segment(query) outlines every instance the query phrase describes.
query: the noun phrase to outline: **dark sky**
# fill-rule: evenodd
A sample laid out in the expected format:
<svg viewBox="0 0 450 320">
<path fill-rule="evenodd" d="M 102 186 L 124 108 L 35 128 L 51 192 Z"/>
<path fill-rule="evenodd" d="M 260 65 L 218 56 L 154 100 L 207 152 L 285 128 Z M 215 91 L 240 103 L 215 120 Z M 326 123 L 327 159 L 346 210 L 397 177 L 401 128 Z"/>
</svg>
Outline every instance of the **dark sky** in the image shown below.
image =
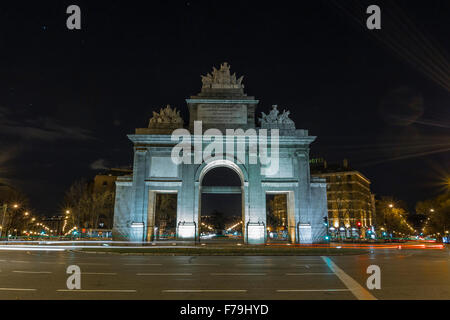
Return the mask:
<svg viewBox="0 0 450 320">
<path fill-rule="evenodd" d="M 319 136 L 311 149 L 312 155 L 325 157 L 330 162 L 348 158 L 353 167 L 363 172 L 372 182 L 373 192 L 379 195 L 392 195 L 414 206 L 415 202 L 436 195 L 444 172 L 449 172 L 450 78 L 448 53 L 450 49 L 449 0 L 395 1 L 375 1 L 382 8 L 382 30 L 370 31 L 365 27 L 367 1 L 273 1 L 269 3 L 249 1 L 56 1 L 16 1 L 0 6 L 0 179 L 20 188 L 31 197 L 33 206 L 43 214 L 56 214 L 66 190 L 75 179 L 90 178 L 103 167 L 130 165 L 132 160 L 132 146 L 126 135 L 138 127 L 146 127 L 152 112 L 169 103 L 181 110 L 187 122 L 188 114 L 184 99 L 201 91 L 200 74 L 205 74 L 225 60 L 231 64 L 232 71 L 244 76 L 245 92 L 261 100 L 256 113 L 269 110 L 272 103 L 288 109 L 298 128 L 308 129 L 311 135 Z M 82 13 L 82 30 L 72 32 L 66 28 L 66 7 L 71 4 L 80 5 Z"/>
</svg>

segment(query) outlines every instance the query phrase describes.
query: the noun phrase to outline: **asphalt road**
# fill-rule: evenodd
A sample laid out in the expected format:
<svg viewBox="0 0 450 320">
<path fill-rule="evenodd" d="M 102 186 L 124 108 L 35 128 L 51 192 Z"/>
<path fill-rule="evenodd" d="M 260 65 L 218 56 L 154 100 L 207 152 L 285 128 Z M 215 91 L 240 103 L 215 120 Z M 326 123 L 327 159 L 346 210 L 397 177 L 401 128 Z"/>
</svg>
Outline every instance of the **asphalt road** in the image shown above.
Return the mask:
<svg viewBox="0 0 450 320">
<path fill-rule="evenodd" d="M 252 256 L 141 256 L 98 254 L 66 251 L 56 252 L 0 251 L 0 299 L 280 299 L 284 300 L 295 299 L 450 299 L 450 249 L 442 250 L 375 250 L 370 254 L 351 256 L 335 256 L 331 257 L 311 256 L 262 257 Z M 366 272 L 369 265 L 378 265 L 381 270 L 381 290 L 367 290 L 366 281 L 369 276 Z M 66 284 L 69 275 L 65 272 L 69 265 L 78 265 L 81 270 L 81 290 L 68 290 Z"/>
</svg>

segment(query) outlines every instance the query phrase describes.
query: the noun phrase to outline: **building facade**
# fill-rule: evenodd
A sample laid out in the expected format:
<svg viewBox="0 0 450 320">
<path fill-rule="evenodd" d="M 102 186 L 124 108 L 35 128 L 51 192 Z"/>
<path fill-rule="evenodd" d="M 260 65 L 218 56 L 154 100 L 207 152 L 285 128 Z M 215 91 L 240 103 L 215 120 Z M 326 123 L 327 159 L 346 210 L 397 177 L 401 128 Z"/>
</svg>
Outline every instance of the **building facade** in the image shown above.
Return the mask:
<svg viewBox="0 0 450 320">
<path fill-rule="evenodd" d="M 371 181 L 360 172 L 349 167 L 347 159 L 341 164 L 328 164 L 324 159 L 312 159 L 311 164 L 312 176 L 326 179 L 327 187 L 328 217 L 328 222 L 329 232 L 332 238 L 369 238 L 374 231 L 375 217 L 375 201 L 374 196 L 371 192 L 370 187 Z"/>
<path fill-rule="evenodd" d="M 118 177 L 126 175 L 132 175 L 132 169 L 124 168 L 112 168 L 95 175 L 94 179 L 93 192 L 105 192 L 103 191 L 115 192 L 115 183 Z"/>
<path fill-rule="evenodd" d="M 200 93 L 185 100 L 191 117 L 186 127 L 178 111 L 168 106 L 158 113 L 154 112 L 147 128 L 138 128 L 129 138 L 134 144 L 133 176 L 117 177 L 113 238 L 134 241 L 151 241 L 155 238 L 156 202 L 157 194 L 176 194 L 177 202 L 176 235 L 178 239 L 195 240 L 199 238 L 201 220 L 201 194 L 206 193 L 241 193 L 243 236 L 245 243 L 254 244 L 264 243 L 267 239 L 266 195 L 286 194 L 287 200 L 287 212 L 289 240 L 293 243 L 313 243 L 322 242 L 326 233 L 322 218 L 327 215 L 326 188 L 325 179 L 310 176 L 309 157 L 310 144 L 317 138 L 309 135 L 307 130 L 296 129 L 295 124 L 289 117 L 289 112 L 280 113 L 275 105 L 267 116 L 263 112 L 257 127 L 255 111 L 259 101 L 245 94 L 242 79 L 230 73 L 230 66 L 226 62 L 218 69 L 214 68 L 212 73 L 202 77 L 202 88 Z M 202 186 L 203 177 L 218 167 L 228 167 L 240 178 L 240 187 Z M 264 159 L 261 150 L 267 150 Z M 270 161 L 261 161 L 270 156 Z"/>
</svg>

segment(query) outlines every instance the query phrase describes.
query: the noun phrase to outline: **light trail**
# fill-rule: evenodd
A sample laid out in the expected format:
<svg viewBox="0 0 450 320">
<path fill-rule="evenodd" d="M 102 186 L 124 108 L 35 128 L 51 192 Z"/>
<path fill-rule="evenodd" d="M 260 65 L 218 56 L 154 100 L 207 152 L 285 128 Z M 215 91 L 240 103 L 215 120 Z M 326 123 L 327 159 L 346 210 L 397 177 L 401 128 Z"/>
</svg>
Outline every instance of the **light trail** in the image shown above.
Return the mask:
<svg viewBox="0 0 450 320">
<path fill-rule="evenodd" d="M 382 29 L 366 33 L 374 37 L 398 56 L 418 70 L 427 77 L 448 91 L 450 91 L 450 65 L 447 53 L 439 45 L 435 44 L 417 27 L 403 10 L 392 1 L 383 5 L 382 10 Z M 359 1 L 348 1 L 346 2 L 333 0 L 332 3 L 361 27 L 366 29 L 365 19 L 367 18 L 366 11 L 366 6 Z"/>
</svg>

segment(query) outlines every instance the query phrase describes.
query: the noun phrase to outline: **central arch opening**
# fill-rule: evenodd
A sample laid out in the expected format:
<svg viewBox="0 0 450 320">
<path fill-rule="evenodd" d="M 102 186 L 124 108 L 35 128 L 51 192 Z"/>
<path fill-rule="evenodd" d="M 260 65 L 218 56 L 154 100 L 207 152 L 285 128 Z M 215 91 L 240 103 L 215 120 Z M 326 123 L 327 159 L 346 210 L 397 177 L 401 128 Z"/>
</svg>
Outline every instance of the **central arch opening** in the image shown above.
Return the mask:
<svg viewBox="0 0 450 320">
<path fill-rule="evenodd" d="M 242 201 L 242 183 L 241 178 L 234 169 L 226 167 L 215 167 L 206 172 L 201 182 L 201 203 L 200 226 L 200 241 L 230 241 L 243 242 L 242 232 L 243 228 Z"/>
</svg>

